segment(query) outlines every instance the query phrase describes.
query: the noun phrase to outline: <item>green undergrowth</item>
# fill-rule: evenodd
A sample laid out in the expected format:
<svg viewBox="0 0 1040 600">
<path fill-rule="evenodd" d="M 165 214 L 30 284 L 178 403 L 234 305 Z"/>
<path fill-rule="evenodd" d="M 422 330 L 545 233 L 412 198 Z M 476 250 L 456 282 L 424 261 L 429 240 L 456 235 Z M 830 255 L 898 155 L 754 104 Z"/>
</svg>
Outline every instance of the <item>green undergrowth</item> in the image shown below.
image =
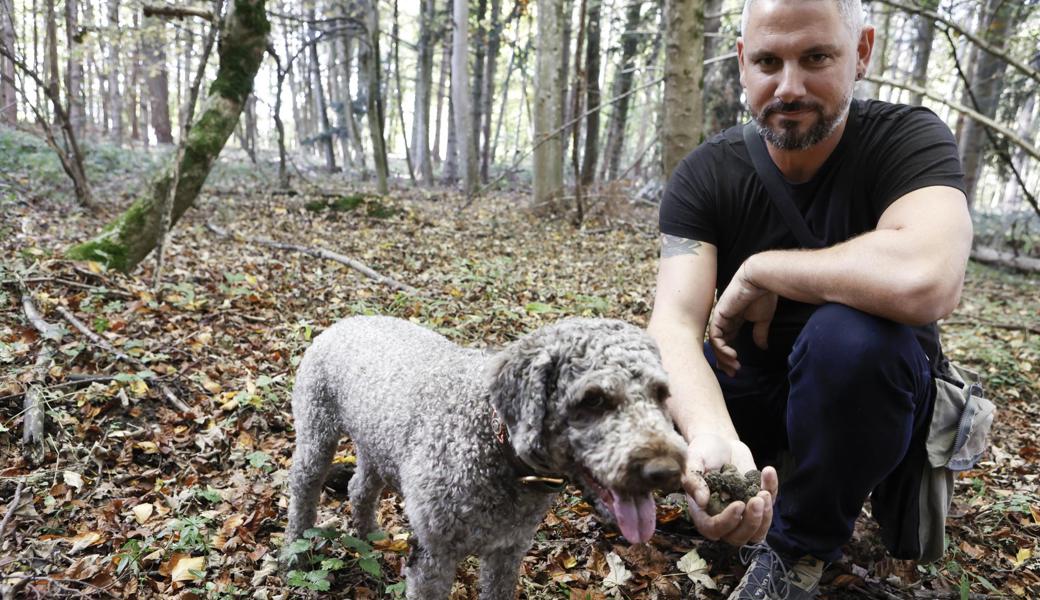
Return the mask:
<svg viewBox="0 0 1040 600">
<path fill-rule="evenodd" d="M 304 206 L 308 211 L 317 212 L 325 211 L 342 212 L 360 211 L 372 218 L 383 219 L 391 217 L 397 213 L 396 209 L 381 202 L 377 196 L 370 196 L 363 194 L 351 194 L 309 201 Z"/>
</svg>

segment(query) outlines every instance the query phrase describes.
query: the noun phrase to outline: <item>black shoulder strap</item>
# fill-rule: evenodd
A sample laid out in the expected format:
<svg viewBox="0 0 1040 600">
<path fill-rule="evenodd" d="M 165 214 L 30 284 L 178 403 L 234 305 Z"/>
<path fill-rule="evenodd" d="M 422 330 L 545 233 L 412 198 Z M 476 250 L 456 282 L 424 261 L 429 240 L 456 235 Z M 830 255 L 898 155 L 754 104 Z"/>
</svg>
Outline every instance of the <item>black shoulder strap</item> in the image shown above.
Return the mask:
<svg viewBox="0 0 1040 600">
<path fill-rule="evenodd" d="M 793 201 L 788 184 L 782 180 L 779 172 L 769 157 L 764 141 L 759 134 L 753 122 L 746 124 L 743 131 L 745 143 L 757 173 L 774 205 L 802 247 L 807 248 L 821 248 L 826 245 L 812 233 Z"/>
</svg>

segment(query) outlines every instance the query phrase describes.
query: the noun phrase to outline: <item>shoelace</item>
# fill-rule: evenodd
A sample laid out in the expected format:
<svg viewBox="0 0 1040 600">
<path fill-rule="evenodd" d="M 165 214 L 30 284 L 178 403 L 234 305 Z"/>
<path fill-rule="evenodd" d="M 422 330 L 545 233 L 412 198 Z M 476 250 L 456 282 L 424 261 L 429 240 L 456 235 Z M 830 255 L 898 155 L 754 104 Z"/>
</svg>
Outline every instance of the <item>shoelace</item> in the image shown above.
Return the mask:
<svg viewBox="0 0 1040 600">
<path fill-rule="evenodd" d="M 762 580 L 752 580 L 753 574 L 749 576 L 749 582 L 761 588 L 765 587 L 769 599 L 787 600 L 789 593 L 789 587 L 788 583 L 789 571 L 783 560 L 777 552 L 763 542 L 757 544 L 740 547 L 739 554 L 741 562 L 753 570 L 755 566 L 751 565 L 760 555 L 764 553 L 768 562 L 768 567 Z M 775 571 L 779 571 L 780 575 L 779 580 L 770 575 Z"/>
</svg>

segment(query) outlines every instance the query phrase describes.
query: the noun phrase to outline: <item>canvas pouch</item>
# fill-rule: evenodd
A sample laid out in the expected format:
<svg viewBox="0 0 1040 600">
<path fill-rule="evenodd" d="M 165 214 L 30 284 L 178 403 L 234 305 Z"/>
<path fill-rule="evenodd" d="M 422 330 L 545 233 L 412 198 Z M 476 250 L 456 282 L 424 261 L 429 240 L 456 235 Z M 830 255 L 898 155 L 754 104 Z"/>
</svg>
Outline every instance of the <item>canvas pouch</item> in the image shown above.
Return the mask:
<svg viewBox="0 0 1040 600">
<path fill-rule="evenodd" d="M 935 379 L 936 394 L 932 417 L 926 443 L 927 460 L 921 480 L 919 495 L 919 538 L 921 553 L 920 562 L 925 563 L 937 560 L 943 555 L 945 548 L 945 522 L 951 503 L 954 486 L 954 473 L 973 468 L 988 447 L 988 437 L 995 413 L 995 405 L 984 396 L 979 377 L 976 373 L 944 360 Z"/>
</svg>

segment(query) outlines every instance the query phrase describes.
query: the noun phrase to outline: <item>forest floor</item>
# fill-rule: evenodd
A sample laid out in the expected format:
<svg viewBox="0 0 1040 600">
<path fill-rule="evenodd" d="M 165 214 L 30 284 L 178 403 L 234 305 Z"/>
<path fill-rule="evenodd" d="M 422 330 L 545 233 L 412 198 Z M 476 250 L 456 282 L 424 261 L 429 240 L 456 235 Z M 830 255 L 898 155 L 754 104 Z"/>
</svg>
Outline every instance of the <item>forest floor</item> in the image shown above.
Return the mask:
<svg viewBox="0 0 1040 600">
<path fill-rule="evenodd" d="M 340 181 L 322 184 L 328 194 L 274 195 L 243 168 L 213 182 L 174 231 L 160 287 L 153 288 L 154 259 L 128 276 L 61 259 L 62 249 L 98 231 L 129 199 L 124 191 L 100 195 L 96 210 L 77 210 L 69 201 L 33 195 L 31 182 L 0 203 L 0 499 L 0 591 L 11 597 L 283 598 L 297 595 L 363 599 L 400 596 L 408 533 L 396 495 L 385 495 L 379 513 L 384 534 L 366 542 L 338 534 L 349 506 L 337 485 L 322 500 L 319 518 L 329 530 L 313 540 L 306 566 L 288 576 L 277 573 L 273 559 L 282 545 L 287 499 L 285 482 L 293 444 L 289 398 L 295 365 L 311 339 L 336 320 L 353 314 L 389 314 L 425 324 L 461 344 L 494 347 L 565 315 L 615 316 L 644 326 L 649 316 L 658 251 L 653 207 L 627 202 L 619 192 L 598 199 L 583 230 L 528 209 L 526 196 L 500 192 L 464 210 L 454 193 L 402 187 L 381 199 Z M 971 264 L 960 308 L 943 324 L 945 347 L 954 360 L 981 371 L 998 409 L 991 449 L 976 469 L 958 476 L 945 559 L 930 566 L 886 559 L 867 508 L 842 560 L 826 568 L 822 598 L 1040 598 L 1040 441 L 1040 297 L 1037 279 Z M 629 546 L 598 521 L 575 489 L 565 491 L 548 514 L 521 569 L 521 599 L 725 598 L 743 570 L 735 549 L 697 537 L 673 495 L 659 502 L 658 532 L 647 546 Z M 39 354 L 53 348 L 53 363 L 44 366 L 45 438 L 38 465 L 21 441 L 25 417 L 22 406 Z M 340 263 L 258 245 L 250 237 L 325 248 L 352 257 L 422 293 L 401 293 Z M 20 279 L 43 318 L 62 329 L 47 340 L 25 318 Z M 477 563 L 460 564 L 453 600 L 476 599 Z M 75 329 L 61 311 L 73 315 L 112 346 L 107 350 Z M 192 408 L 180 412 L 163 396 L 163 385 Z M 233 241 L 207 230 L 208 222 L 235 234 Z M 337 460 L 350 470 L 349 444 Z"/>
</svg>

